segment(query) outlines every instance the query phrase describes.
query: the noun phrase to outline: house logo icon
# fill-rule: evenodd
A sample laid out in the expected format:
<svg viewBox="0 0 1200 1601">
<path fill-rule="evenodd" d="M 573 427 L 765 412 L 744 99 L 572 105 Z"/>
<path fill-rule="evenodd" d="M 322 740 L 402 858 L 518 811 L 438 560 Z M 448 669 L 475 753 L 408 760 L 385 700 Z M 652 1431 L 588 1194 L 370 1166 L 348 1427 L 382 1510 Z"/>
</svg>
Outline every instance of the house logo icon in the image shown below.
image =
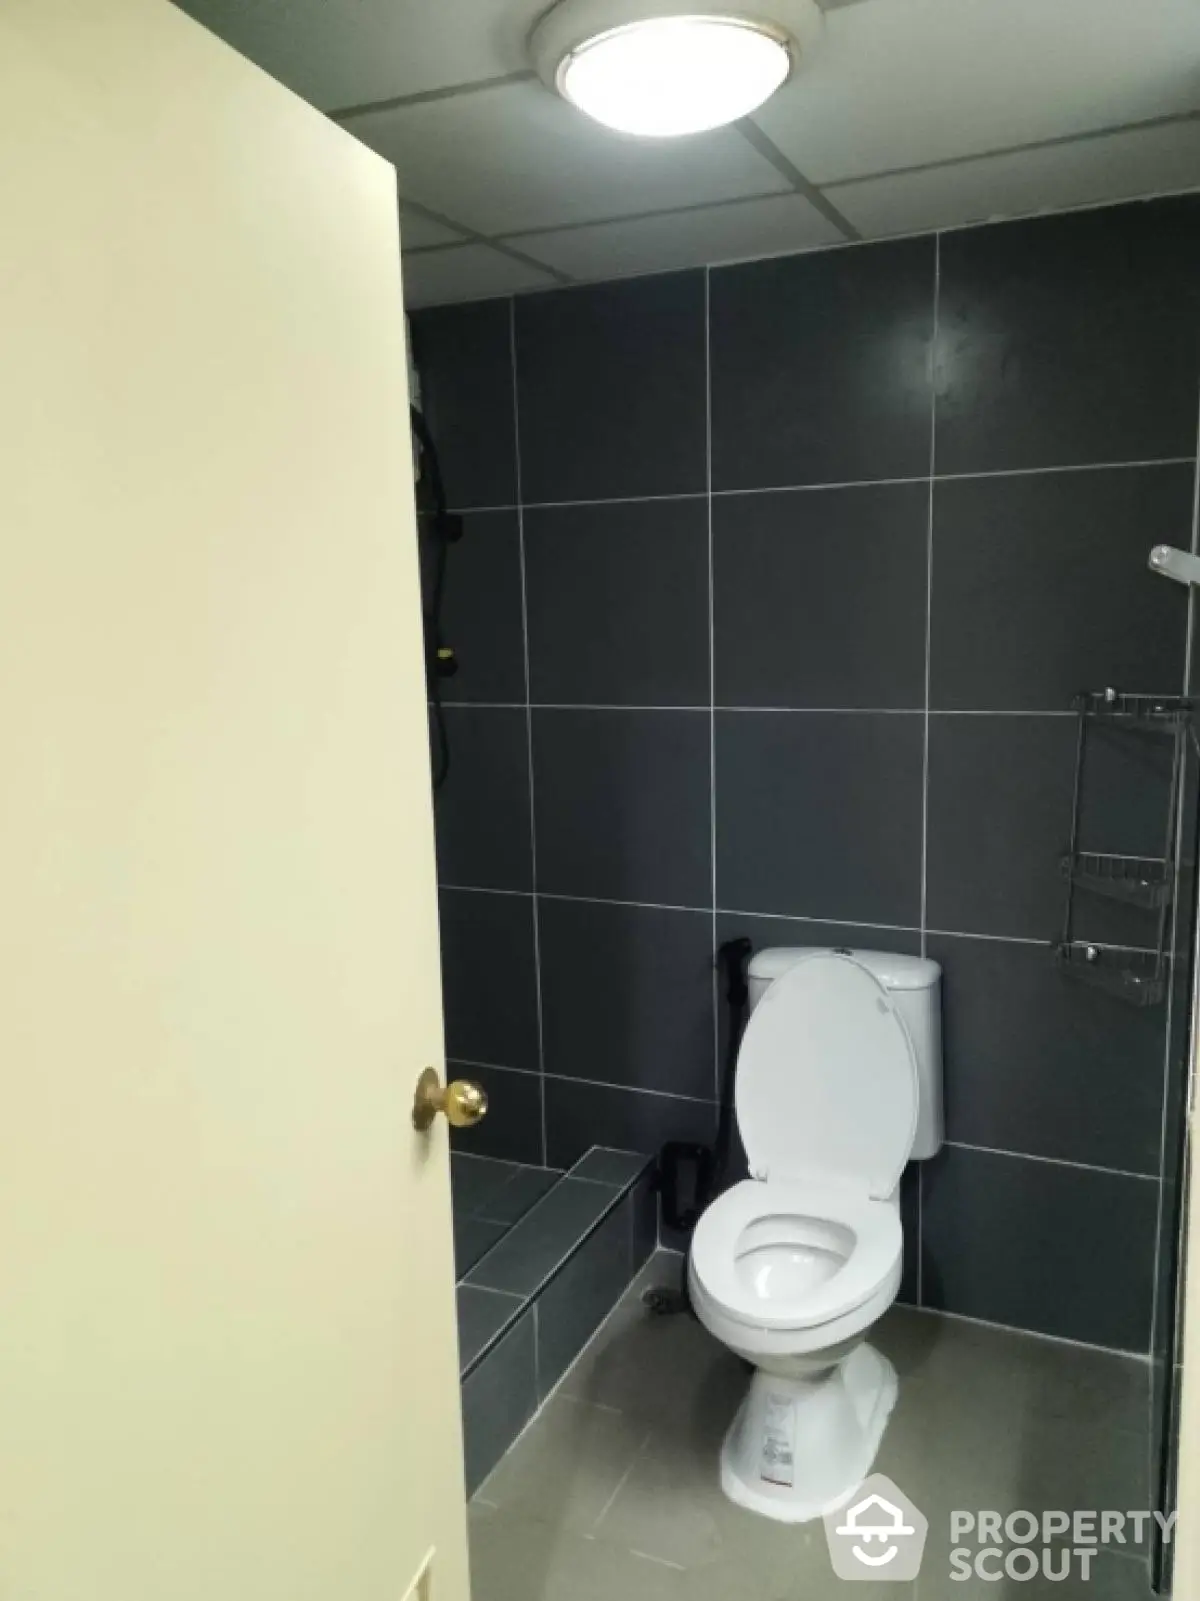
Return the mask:
<svg viewBox="0 0 1200 1601">
<path fill-rule="evenodd" d="M 887 1476 L 875 1474 L 861 1483 L 849 1504 L 824 1516 L 824 1525 L 833 1568 L 840 1579 L 876 1581 L 911 1581 L 919 1573 L 928 1527 L 926 1518 Z"/>
</svg>

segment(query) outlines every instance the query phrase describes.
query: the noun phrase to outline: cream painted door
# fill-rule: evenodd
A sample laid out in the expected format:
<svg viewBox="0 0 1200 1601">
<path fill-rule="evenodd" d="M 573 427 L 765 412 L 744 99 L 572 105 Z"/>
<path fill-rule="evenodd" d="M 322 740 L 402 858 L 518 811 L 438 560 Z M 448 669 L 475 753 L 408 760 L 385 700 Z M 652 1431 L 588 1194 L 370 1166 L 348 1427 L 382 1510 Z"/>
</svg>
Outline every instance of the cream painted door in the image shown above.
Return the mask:
<svg viewBox="0 0 1200 1601">
<path fill-rule="evenodd" d="M 445 1126 L 417 1136 L 408 1118 L 419 1068 L 442 1061 L 436 913 L 394 175 L 388 166 L 160 0 L 0 0 L 0 1595 L 7 1601 L 404 1601 L 464 1601 L 467 1595 Z"/>
</svg>

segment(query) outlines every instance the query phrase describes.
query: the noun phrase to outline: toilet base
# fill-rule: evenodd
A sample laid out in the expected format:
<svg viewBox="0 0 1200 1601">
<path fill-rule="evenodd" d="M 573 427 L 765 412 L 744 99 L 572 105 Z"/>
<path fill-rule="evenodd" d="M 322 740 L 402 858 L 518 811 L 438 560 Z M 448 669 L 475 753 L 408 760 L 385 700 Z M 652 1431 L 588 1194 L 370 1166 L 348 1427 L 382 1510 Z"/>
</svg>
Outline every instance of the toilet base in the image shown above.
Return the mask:
<svg viewBox="0 0 1200 1601">
<path fill-rule="evenodd" d="M 897 1376 L 890 1362 L 871 1347 L 861 1343 L 840 1364 L 815 1377 L 788 1378 L 757 1370 L 722 1447 L 720 1461 L 722 1490 L 734 1503 L 778 1521 L 796 1523 L 815 1519 L 849 1502 L 872 1466 L 898 1392 Z"/>
</svg>

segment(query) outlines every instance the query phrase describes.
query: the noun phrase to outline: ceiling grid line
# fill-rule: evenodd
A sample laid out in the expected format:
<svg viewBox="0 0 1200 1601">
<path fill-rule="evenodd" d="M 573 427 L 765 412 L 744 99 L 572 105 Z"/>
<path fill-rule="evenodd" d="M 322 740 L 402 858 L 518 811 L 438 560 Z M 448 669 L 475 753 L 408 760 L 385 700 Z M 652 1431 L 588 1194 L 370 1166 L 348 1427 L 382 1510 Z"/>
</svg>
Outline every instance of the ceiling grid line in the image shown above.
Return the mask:
<svg viewBox="0 0 1200 1601">
<path fill-rule="evenodd" d="M 428 247 L 423 251 L 407 254 L 428 254 L 430 249 L 456 249 L 466 245 L 483 246 L 528 267 L 544 272 L 564 286 L 577 281 L 573 276 L 509 244 L 503 239 L 482 234 L 420 203 L 407 198 L 401 194 L 401 207 L 444 227 L 457 230 L 464 236 L 462 242 L 438 247 Z"/>
<path fill-rule="evenodd" d="M 1122 0 L 816 0 L 825 16 L 804 65 L 748 115 L 690 137 L 645 139 L 610 131 L 555 92 L 529 45 L 550 0 L 263 0 L 175 0 L 180 7 L 394 165 L 400 174 L 407 299 L 414 306 L 770 257 L 1200 190 L 1200 4 L 1195 0 L 1139 0 L 1139 27 L 1131 34 Z M 755 10 L 800 16 L 811 0 L 756 0 Z M 603 17 L 606 0 L 560 0 Z M 718 0 L 700 0 L 695 11 L 722 10 Z"/>
<path fill-rule="evenodd" d="M 825 181 L 819 187 L 803 179 L 808 188 L 795 190 L 810 199 L 809 189 L 827 199 L 827 191 L 846 189 L 883 179 L 935 172 L 1007 156 L 1089 142 L 1114 135 L 1200 121 L 1200 109 L 1141 121 L 1116 124 L 1022 144 L 996 147 L 971 154 Z M 405 200 L 405 205 L 422 211 L 445 226 L 470 234 L 474 242 L 503 243 L 548 233 L 576 232 L 590 228 L 736 208 L 758 201 L 779 198 L 779 191 L 772 190 L 718 201 L 699 202 L 681 206 L 606 215 L 575 222 L 505 231 L 497 234 L 476 234 L 449 218 Z M 410 249 L 408 255 L 428 255 L 458 248 L 464 241 L 457 240 Z M 846 236 L 859 241 L 863 237 L 854 230 Z M 785 165 L 803 178 L 782 156 Z M 843 218 L 836 226 L 850 227 Z"/>
<path fill-rule="evenodd" d="M 326 114 L 330 119 L 342 125 L 354 119 L 465 96 L 534 81 L 537 76 L 531 69 L 441 87 L 330 110 Z"/>
<path fill-rule="evenodd" d="M 858 242 L 864 237 L 859 231 L 793 163 L 750 117 L 743 117 L 733 124 L 734 129 L 791 184 L 792 188 L 807 201 L 848 240 Z"/>
</svg>

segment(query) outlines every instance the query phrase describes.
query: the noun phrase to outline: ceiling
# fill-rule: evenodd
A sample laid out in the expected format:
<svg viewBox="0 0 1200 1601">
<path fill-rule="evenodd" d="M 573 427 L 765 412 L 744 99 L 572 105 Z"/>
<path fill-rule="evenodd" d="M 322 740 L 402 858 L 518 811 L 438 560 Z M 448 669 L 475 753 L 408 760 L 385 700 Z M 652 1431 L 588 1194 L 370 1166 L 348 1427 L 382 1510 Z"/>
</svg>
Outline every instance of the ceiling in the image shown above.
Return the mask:
<svg viewBox="0 0 1200 1601">
<path fill-rule="evenodd" d="M 407 300 L 415 306 L 534 289 L 564 283 L 781 253 L 1200 186 L 1200 0 L 824 0 L 824 37 L 787 85 L 752 117 L 715 132 L 659 142 L 611 132 L 578 113 L 541 84 L 529 69 L 525 39 L 547 0 L 179 0 L 182 8 L 395 164 L 399 173 Z"/>
</svg>

